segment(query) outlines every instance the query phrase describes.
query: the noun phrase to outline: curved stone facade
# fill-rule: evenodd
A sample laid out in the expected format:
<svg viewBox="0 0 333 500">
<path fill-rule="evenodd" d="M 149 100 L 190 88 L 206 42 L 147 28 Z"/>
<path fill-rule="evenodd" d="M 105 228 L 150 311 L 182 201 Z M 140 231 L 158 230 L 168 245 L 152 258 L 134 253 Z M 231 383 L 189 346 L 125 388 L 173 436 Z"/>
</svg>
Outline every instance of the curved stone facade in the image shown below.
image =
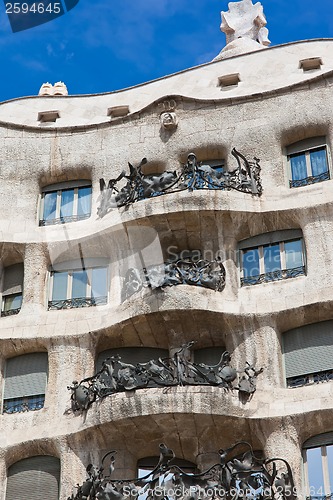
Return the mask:
<svg viewBox="0 0 333 500">
<path fill-rule="evenodd" d="M 4 413 L 0 416 L 0 484 L 6 485 L 8 467 L 21 459 L 38 455 L 59 457 L 61 465 L 60 500 L 66 500 L 85 479 L 87 463 L 98 463 L 109 450 L 117 450 L 116 477 L 135 478 L 137 460 L 155 455 L 159 443 L 166 442 L 178 457 L 194 462 L 201 471 L 214 463 L 213 452 L 245 440 L 269 457 L 282 457 L 290 462 L 300 497 L 304 488 L 302 466 L 302 445 L 309 437 L 332 431 L 333 381 L 290 388 L 286 384 L 282 336 L 292 329 L 333 319 L 332 275 L 333 195 L 331 150 L 333 105 L 332 94 L 333 73 L 332 39 L 290 44 L 218 61 L 130 89 L 105 95 L 24 98 L 0 104 L 1 181 L 0 220 L 3 304 L 6 269 L 17 263 L 24 263 L 23 301 L 18 313 L 1 317 L 1 385 L 6 387 L 6 359 L 34 352 L 48 352 L 48 378 L 42 410 Z M 195 349 L 222 346 L 231 353 L 234 366 L 240 371 L 249 363 L 264 369 L 257 379 L 256 392 L 244 401 L 237 392 L 209 386 L 187 386 L 147 388 L 113 394 L 91 405 L 86 412 L 72 413 L 69 386 L 95 374 L 98 354 L 103 350 L 130 347 L 160 347 L 173 354 L 183 344 L 195 340 Z M 116 179 L 129 163 L 136 166 L 145 156 L 144 175 L 178 171 L 192 151 L 203 165 L 222 160 L 224 172 L 233 172 L 238 165 L 231 153 L 234 146 L 249 160 L 260 159 L 262 196 L 228 189 L 187 189 L 159 194 L 97 216 L 101 198 L 100 179 Z M 130 268 L 156 266 L 185 251 L 199 252 L 208 262 L 220 257 L 225 269 L 225 287 L 220 291 L 192 285 L 144 287 L 126 298 L 123 293 L 125 274 Z M 241 286 L 243 241 L 266 234 L 294 230 L 303 244 L 303 273 L 269 278 L 254 286 Z M 62 210 L 62 192 L 72 189 L 70 181 L 91 180 L 91 215 L 84 220 L 39 226 L 43 193 L 56 192 Z M 66 300 L 74 298 L 75 270 L 106 269 L 107 300 L 101 305 L 68 303 L 65 309 L 50 310 L 50 293 L 56 294 L 54 273 L 68 270 Z M 328 179 L 291 188 L 289 145 L 324 136 Z M 48 109 L 59 110 L 59 120 L 37 124 L 37 114 Z M 160 114 L 166 109 L 177 115 L 177 127 L 161 127 Z M 218 77 L 239 72 L 239 86 L 220 87 Z M 299 61 L 318 57 L 323 61 L 319 68 L 304 72 Z M 129 105 L 128 116 L 107 116 L 107 108 Z M 266 248 L 269 242 L 260 239 L 252 248 Z M 2 487 L 0 500 L 6 500 L 6 487 Z M 58 183 L 56 191 L 46 188 Z"/>
</svg>

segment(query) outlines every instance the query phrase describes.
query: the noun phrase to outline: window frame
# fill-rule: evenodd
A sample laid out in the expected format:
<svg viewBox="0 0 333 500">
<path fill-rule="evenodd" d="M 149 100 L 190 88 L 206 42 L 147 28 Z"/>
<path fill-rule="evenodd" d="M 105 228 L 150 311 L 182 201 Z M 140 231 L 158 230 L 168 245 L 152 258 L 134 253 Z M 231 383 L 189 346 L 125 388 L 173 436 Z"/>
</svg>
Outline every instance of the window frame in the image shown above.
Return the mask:
<svg viewBox="0 0 333 500">
<path fill-rule="evenodd" d="M 273 282 L 300 276 L 306 276 L 306 250 L 303 235 L 300 229 L 289 230 L 266 233 L 239 242 L 238 247 L 238 261 L 241 287 Z M 287 261 L 286 257 L 285 244 L 296 241 L 301 241 L 301 249 L 302 265 L 295 268 L 287 268 Z M 265 267 L 264 248 L 275 244 L 279 244 L 280 265 L 280 269 L 274 271 L 266 272 Z M 243 256 L 246 251 L 257 250 L 259 258 L 259 274 L 251 276 L 244 276 Z"/>
<path fill-rule="evenodd" d="M 42 188 L 40 197 L 39 216 L 39 226 L 44 226 L 60 224 L 85 220 L 91 217 L 92 209 L 92 182 L 89 180 L 79 180 L 75 181 L 70 181 L 46 186 Z M 73 200 L 73 208 L 72 215 L 66 216 L 61 216 L 61 204 L 62 192 L 74 189 Z M 89 210 L 86 214 L 78 215 L 79 189 L 88 187 L 91 189 Z M 55 217 L 51 219 L 44 219 L 45 194 L 56 193 L 56 204 Z"/>
<path fill-rule="evenodd" d="M 14 414 L 29 411 L 36 411 L 44 408 L 49 376 L 49 359 L 48 352 L 42 351 L 40 352 L 32 352 L 10 357 L 5 360 L 1 406 L 1 414 Z M 16 395 L 13 397 L 5 397 L 8 390 L 6 387 L 6 382 L 9 378 L 8 375 L 9 363 L 15 363 L 20 359 L 23 363 L 23 367 L 29 357 L 28 366 L 30 367 L 36 363 L 36 358 L 31 358 L 33 356 L 42 356 L 43 362 L 45 365 L 46 370 L 38 372 L 41 378 L 41 373 L 45 374 L 45 384 L 44 391 L 33 394 Z M 29 379 L 30 375 L 30 385 L 33 371 L 26 371 L 25 376 Z M 21 374 L 19 369 L 15 376 L 19 377 Z M 22 360 L 23 356 L 26 360 Z M 13 392 L 10 388 L 9 392 Z M 27 383 L 25 379 L 25 386 Z"/>
<path fill-rule="evenodd" d="M 76 308 L 90 306 L 107 305 L 109 300 L 109 287 L 110 281 L 109 270 L 109 266 L 105 259 L 99 259 L 101 262 L 97 265 L 92 266 L 91 264 L 84 267 L 69 263 L 67 268 L 65 263 L 50 269 L 49 274 L 49 280 L 48 299 L 47 306 L 48 310 L 55 310 L 71 308 Z M 93 271 L 97 269 L 105 269 L 106 295 L 98 297 L 92 297 L 92 287 L 91 287 Z M 73 273 L 83 271 L 87 272 L 86 297 L 72 298 L 73 290 Z M 53 300 L 54 290 L 54 275 L 61 272 L 67 273 L 66 297 L 62 299 L 57 299 Z M 98 299 L 104 299 L 101 301 Z"/>
<path fill-rule="evenodd" d="M 333 435 L 332 431 L 327 433 L 321 434 L 314 436 L 303 443 L 302 452 L 305 490 L 307 499 L 329 499 L 333 494 L 333 478 L 330 477 L 329 462 L 327 451 L 328 446 L 333 446 Z M 321 470 L 323 477 L 323 484 L 324 490 L 323 495 L 311 495 L 311 490 L 309 470 L 307 451 L 312 449 L 320 449 L 321 459 Z M 331 464 L 331 468 L 333 465 L 333 459 Z"/>
<path fill-rule="evenodd" d="M 326 136 L 317 136 L 311 138 L 295 142 L 285 147 L 285 153 L 287 165 L 288 179 L 288 185 L 291 189 L 305 186 L 332 179 L 332 170 L 331 168 L 332 162 L 330 150 Z M 327 171 L 315 176 L 313 175 L 311 163 L 311 152 L 320 149 L 325 149 L 326 157 Z M 291 158 L 298 154 L 304 154 L 305 156 L 307 175 L 304 179 L 297 180 L 292 178 Z"/>
</svg>

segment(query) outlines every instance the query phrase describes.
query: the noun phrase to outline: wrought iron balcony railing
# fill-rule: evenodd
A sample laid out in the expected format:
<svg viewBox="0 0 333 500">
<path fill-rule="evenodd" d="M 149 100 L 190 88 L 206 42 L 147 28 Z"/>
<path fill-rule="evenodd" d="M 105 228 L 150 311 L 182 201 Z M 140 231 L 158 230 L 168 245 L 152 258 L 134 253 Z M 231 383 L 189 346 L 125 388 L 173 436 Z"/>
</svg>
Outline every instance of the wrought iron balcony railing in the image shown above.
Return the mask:
<svg viewBox="0 0 333 500">
<path fill-rule="evenodd" d="M 160 454 L 157 465 L 143 477 L 131 479 L 114 479 L 113 474 L 115 469 L 116 451 L 109 452 L 102 458 L 100 466 L 89 464 L 86 469 L 88 477 L 82 485 L 76 485 L 77 492 L 66 500 L 126 499 L 135 499 L 139 498 L 152 500 L 199 499 L 238 499 L 267 500 L 295 500 L 297 496 L 291 468 L 286 460 L 279 458 L 260 458 L 255 455 L 250 444 L 246 442 L 239 442 L 229 448 L 218 450 L 219 462 L 199 474 L 188 473 L 174 463 L 175 453 L 163 443 L 159 445 Z M 237 455 L 237 449 L 243 453 Z"/>
<path fill-rule="evenodd" d="M 306 375 L 288 378 L 287 381 L 287 387 L 291 388 L 295 388 L 304 386 L 308 385 L 317 384 L 322 382 L 326 382 L 333 381 L 333 369 L 328 370 Z"/>
<path fill-rule="evenodd" d="M 52 300 L 48 302 L 48 310 L 53 310 L 70 309 L 75 308 L 88 307 L 100 305 L 105 305 L 107 302 L 107 296 L 99 296 L 101 297 L 89 298 L 87 297 L 58 300 Z"/>
<path fill-rule="evenodd" d="M 21 308 L 22 307 L 18 307 L 18 308 L 6 310 L 7 311 L 1 311 L 1 317 L 6 317 L 18 314 L 20 312 Z"/>
<path fill-rule="evenodd" d="M 57 225 L 66 223 L 75 222 L 88 219 L 89 218 L 91 214 L 87 213 L 88 214 L 78 215 L 64 216 L 59 218 L 47 219 L 43 219 L 39 220 L 39 226 Z"/>
<path fill-rule="evenodd" d="M 305 275 L 305 266 L 300 266 L 295 268 L 284 270 L 278 270 L 271 272 L 258 275 L 243 277 L 241 279 L 241 286 L 253 285 L 286 279 L 293 278 L 300 276 Z"/>
<path fill-rule="evenodd" d="M 3 413 L 9 414 L 26 412 L 29 411 L 34 411 L 42 409 L 44 406 L 45 399 L 45 395 L 37 395 L 35 396 L 26 397 L 20 398 L 10 399 L 4 400 L 3 409 Z"/>
<path fill-rule="evenodd" d="M 97 213 L 101 218 L 114 208 L 126 206 L 138 201 L 169 193 L 187 190 L 235 190 L 254 195 L 260 196 L 262 191 L 259 160 L 249 161 L 234 148 L 231 152 L 237 162 L 237 167 L 231 171 L 224 171 L 198 162 L 194 153 L 188 155 L 187 163 L 177 171 L 166 171 L 162 173 L 146 175 L 142 170 L 142 166 L 148 162 L 145 157 L 137 167 L 130 164 L 128 175 L 124 170 L 116 179 L 110 179 L 107 186 L 104 179 L 100 179 L 100 203 Z"/>
<path fill-rule="evenodd" d="M 196 259 L 190 258 L 181 258 L 171 261 L 167 261 L 163 264 L 140 269 L 134 268 L 130 268 L 127 272 L 124 281 L 122 293 L 122 299 L 125 300 L 143 288 L 163 288 L 182 284 L 199 286 L 205 288 L 217 291 L 222 291 L 225 286 L 225 269 L 221 261 L 218 259 L 211 261 L 203 259 Z"/>
<path fill-rule="evenodd" d="M 327 171 L 315 176 L 310 176 L 303 179 L 297 180 L 290 180 L 289 182 L 290 188 L 300 187 L 320 182 L 325 181 L 330 179 L 330 175 L 329 171 Z"/>
<path fill-rule="evenodd" d="M 96 401 L 110 395 L 120 392 L 145 388 L 150 386 L 169 387 L 181 385 L 210 385 L 232 390 L 238 390 L 240 395 L 246 397 L 252 396 L 256 389 L 256 377 L 263 371 L 247 363 L 243 371 L 238 371 L 230 365 L 231 358 L 229 352 L 224 352 L 216 365 L 198 364 L 191 361 L 191 349 L 194 344 L 193 340 L 187 344 L 182 345 L 172 358 L 166 358 L 135 364 L 123 362 L 120 356 L 112 356 L 103 361 L 101 369 L 92 376 L 83 380 L 79 383 L 75 380 L 72 385 L 67 388 L 72 391 L 71 399 L 73 411 L 86 410 Z"/>
</svg>

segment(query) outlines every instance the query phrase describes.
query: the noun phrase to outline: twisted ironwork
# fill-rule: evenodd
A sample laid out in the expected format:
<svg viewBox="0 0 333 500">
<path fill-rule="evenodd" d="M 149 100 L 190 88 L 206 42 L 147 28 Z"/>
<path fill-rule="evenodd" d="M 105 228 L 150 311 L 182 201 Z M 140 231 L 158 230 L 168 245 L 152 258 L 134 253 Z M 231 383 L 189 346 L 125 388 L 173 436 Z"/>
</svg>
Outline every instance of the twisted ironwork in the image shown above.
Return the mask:
<svg viewBox="0 0 333 500">
<path fill-rule="evenodd" d="M 1 311 L 1 317 L 6 317 L 18 314 L 20 312 L 21 308 L 22 307 L 18 307 L 18 308 L 6 310 L 7 311 Z"/>
<path fill-rule="evenodd" d="M 201 498 L 207 500 L 244 500 L 250 498 L 254 500 L 293 500 L 297 497 L 291 468 L 286 460 L 279 458 L 272 458 L 266 459 L 256 456 L 250 444 L 246 442 L 238 442 L 232 447 L 218 450 L 219 462 L 202 472 L 195 474 L 186 473 L 180 466 L 173 465 L 175 453 L 163 443 L 159 445 L 160 453 L 157 466 L 143 477 L 126 480 L 113 479 L 116 457 L 116 451 L 111 451 L 104 456 L 99 467 L 91 464 L 87 466 L 86 471 L 88 476 L 82 485 L 77 485 L 77 492 L 66 500 L 94 500 L 98 499 L 109 500 L 136 500 L 138 497 L 151 500 L 175 500 L 176 498 L 190 500 Z M 237 456 L 237 448 L 243 453 Z"/>
<path fill-rule="evenodd" d="M 195 260 L 191 258 L 185 259 L 181 258 L 173 261 L 167 261 L 161 265 L 151 266 L 141 269 L 131 268 L 127 271 L 123 285 L 122 296 L 123 300 L 126 299 L 143 288 L 161 288 L 183 284 L 199 286 L 217 291 L 222 291 L 225 286 L 225 269 L 221 261 L 218 259 L 211 261 L 204 259 Z"/>
<path fill-rule="evenodd" d="M 5 400 L 3 407 L 3 413 L 6 414 L 21 413 L 29 411 L 34 411 L 42 409 L 44 406 L 45 399 L 45 395 L 34 396 L 21 398 L 10 400 Z"/>
<path fill-rule="evenodd" d="M 45 219 L 43 219 L 39 220 L 39 226 L 57 225 L 66 223 L 75 222 L 88 219 L 90 215 L 92 214 L 89 213 L 80 215 L 63 216 L 59 218 Z"/>
<path fill-rule="evenodd" d="M 116 393 L 153 386 L 166 387 L 181 385 L 204 385 L 215 386 L 231 390 L 238 390 L 241 396 L 249 397 L 256 391 L 256 379 L 263 369 L 257 369 L 247 362 L 244 370 L 238 371 L 230 365 L 231 358 L 228 351 L 224 352 L 216 365 L 199 364 L 192 361 L 191 350 L 195 342 L 191 342 L 182 345 L 172 358 L 161 358 L 143 363 L 132 364 L 124 362 L 119 355 L 109 357 L 103 361 L 101 369 L 91 377 L 86 378 L 79 383 L 75 381 L 67 389 L 72 391 L 71 399 L 73 411 L 86 410 L 97 400 Z"/>
<path fill-rule="evenodd" d="M 330 176 L 329 171 L 321 173 L 315 176 L 310 176 L 303 179 L 297 180 L 290 180 L 289 183 L 290 188 L 299 187 L 300 187 L 320 182 L 331 179 L 330 178 Z"/>
<path fill-rule="evenodd" d="M 186 190 L 190 191 L 203 189 L 235 190 L 254 195 L 260 196 L 262 192 L 259 159 L 254 157 L 254 161 L 249 161 L 239 152 L 234 147 L 231 153 L 237 161 L 237 167 L 232 171 L 225 171 L 221 169 L 216 169 L 208 165 L 198 162 L 194 153 L 188 155 L 187 163 L 183 165 L 179 171 L 166 171 L 160 174 L 153 174 L 147 175 L 142 172 L 142 166 L 148 162 L 144 157 L 137 167 L 129 163 L 129 171 L 127 175 L 124 169 L 117 178 L 110 179 L 107 185 L 104 179 L 100 179 L 100 203 L 97 212 L 100 217 L 104 217 L 112 208 L 127 206 L 137 201 L 169 193 Z"/>
<path fill-rule="evenodd" d="M 305 266 L 299 266 L 299 267 L 283 270 L 278 270 L 271 272 L 265 273 L 258 275 L 243 277 L 241 279 L 241 286 L 252 285 L 274 281 L 292 278 L 303 275 L 305 275 Z"/>
<path fill-rule="evenodd" d="M 299 387 L 314 384 L 325 382 L 333 381 L 333 369 L 329 370 L 323 371 L 316 373 L 293 377 L 287 379 L 287 386 L 291 388 Z"/>
<path fill-rule="evenodd" d="M 48 302 L 48 310 L 56 310 L 76 308 L 87 307 L 99 305 L 103 305 L 107 303 L 107 296 L 99 296 L 101 297 L 90 298 L 86 297 L 66 299 L 60 300 L 53 300 Z"/>
</svg>

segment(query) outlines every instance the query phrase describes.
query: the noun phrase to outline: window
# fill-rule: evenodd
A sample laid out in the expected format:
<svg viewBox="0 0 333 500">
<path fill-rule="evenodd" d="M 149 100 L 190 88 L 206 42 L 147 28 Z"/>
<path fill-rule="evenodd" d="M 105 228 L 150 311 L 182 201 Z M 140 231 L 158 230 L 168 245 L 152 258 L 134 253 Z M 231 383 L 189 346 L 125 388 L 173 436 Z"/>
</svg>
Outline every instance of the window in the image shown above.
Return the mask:
<svg viewBox="0 0 333 500">
<path fill-rule="evenodd" d="M 90 217 L 91 213 L 91 200 L 92 190 L 90 181 L 82 180 L 48 186 L 42 189 L 41 208 L 41 218 L 39 224 L 41 226 L 84 220 Z"/>
<path fill-rule="evenodd" d="M 242 241 L 239 245 L 241 265 L 241 286 L 252 285 L 305 275 L 305 253 L 301 230 L 288 230 L 286 231 L 279 231 L 272 233 L 266 233 L 262 235 Z"/>
<path fill-rule="evenodd" d="M 307 498 L 316 499 L 329 499 L 333 493 L 333 432 L 329 432 L 315 436 L 309 439 L 303 444 L 303 449 L 304 474 L 305 480 L 306 494 Z"/>
<path fill-rule="evenodd" d="M 311 139 L 306 140 L 295 143 L 287 147 L 287 156 L 290 174 L 290 179 L 289 184 L 291 188 L 303 186 L 323 181 L 330 179 L 328 155 L 328 150 L 325 137 L 316 137 Z"/>
<path fill-rule="evenodd" d="M 3 402 L 3 413 L 15 413 L 40 409 L 44 407 L 45 394 L 45 390 L 47 382 L 48 362 L 47 353 L 40 352 L 27 354 L 12 358 L 7 359 L 5 369 L 5 378 Z"/>
<path fill-rule="evenodd" d="M 287 384 L 288 387 L 294 387 L 333 380 L 333 320 L 317 323 L 303 326 L 289 331 L 283 334 L 283 352 Z"/>
<path fill-rule="evenodd" d="M 1 316 L 8 316 L 16 314 L 20 311 L 22 303 L 23 280 L 23 276 L 24 272 L 23 263 L 19 263 L 5 268 L 4 271 L 2 299 Z"/>
<path fill-rule="evenodd" d="M 39 455 L 27 458 L 13 464 L 8 470 L 8 476 L 5 500 L 17 500 L 21 499 L 38 500 L 59 500 L 60 470 L 60 461 L 57 457 Z"/>
<path fill-rule="evenodd" d="M 226 350 L 224 347 L 216 346 L 212 347 L 203 348 L 195 350 L 194 351 L 194 361 L 197 365 L 202 363 L 211 366 L 217 365 L 218 364 L 220 360 L 222 355 Z"/>
<path fill-rule="evenodd" d="M 100 265 L 89 266 L 90 259 L 86 259 L 87 267 L 82 267 L 81 263 L 75 263 L 67 264 L 69 266 L 74 266 L 66 269 L 66 264 L 58 265 L 51 271 L 50 290 L 50 299 L 48 303 L 48 309 L 58 309 L 75 308 L 88 306 L 103 305 L 107 303 L 108 289 L 108 269 L 106 265 L 106 259 L 98 259 Z M 97 259 L 92 259 L 95 263 Z"/>
</svg>

